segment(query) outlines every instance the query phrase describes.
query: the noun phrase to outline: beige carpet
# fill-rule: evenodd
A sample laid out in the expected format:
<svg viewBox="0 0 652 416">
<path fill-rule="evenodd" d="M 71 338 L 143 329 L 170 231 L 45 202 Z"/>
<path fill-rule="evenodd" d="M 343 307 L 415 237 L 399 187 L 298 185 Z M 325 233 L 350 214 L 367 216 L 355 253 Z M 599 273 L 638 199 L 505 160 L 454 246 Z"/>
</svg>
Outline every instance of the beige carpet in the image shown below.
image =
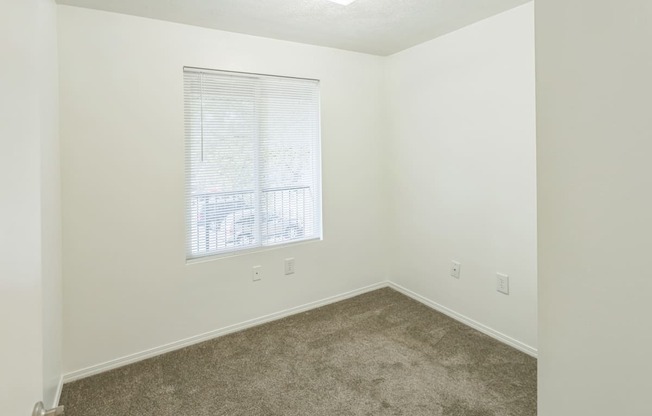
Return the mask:
<svg viewBox="0 0 652 416">
<path fill-rule="evenodd" d="M 215 416 L 219 415 L 268 416 L 400 415 L 407 416 L 536 416 L 536 360 L 422 305 L 390 289 L 382 289 L 354 298 L 190 347 L 65 385 L 60 402 L 66 407 L 66 416 L 173 416 Z"/>
</svg>

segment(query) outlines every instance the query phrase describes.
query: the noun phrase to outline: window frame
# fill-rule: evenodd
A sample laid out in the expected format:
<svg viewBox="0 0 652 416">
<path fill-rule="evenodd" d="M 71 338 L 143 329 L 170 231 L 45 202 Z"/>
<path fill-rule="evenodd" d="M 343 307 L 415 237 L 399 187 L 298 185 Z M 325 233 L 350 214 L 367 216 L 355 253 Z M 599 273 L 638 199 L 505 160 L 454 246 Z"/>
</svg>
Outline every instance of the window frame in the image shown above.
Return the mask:
<svg viewBox="0 0 652 416">
<path fill-rule="evenodd" d="M 189 156 L 193 135 L 189 133 L 187 108 L 188 100 L 184 95 L 184 143 L 185 152 L 184 169 L 184 193 L 185 237 L 186 241 L 185 258 L 187 264 L 209 261 L 221 258 L 238 256 L 278 249 L 290 246 L 315 242 L 323 240 L 323 225 L 322 168 L 321 149 L 322 145 L 321 118 L 321 82 L 317 79 L 223 70 L 183 66 L 184 81 L 184 92 L 187 87 L 185 77 L 187 72 L 206 73 L 211 74 L 220 73 L 246 77 L 263 77 L 300 80 L 315 83 L 317 96 L 316 101 L 316 121 L 315 119 L 316 142 L 312 144 L 313 153 L 311 164 L 313 170 L 312 185 L 300 188 L 310 190 L 313 199 L 312 208 L 313 221 L 317 222 L 315 231 L 308 237 L 297 239 L 291 239 L 270 244 L 265 244 L 262 234 L 262 206 L 260 202 L 263 192 L 271 192 L 261 188 L 261 170 L 259 160 L 261 149 L 260 134 L 256 134 L 254 149 L 255 157 L 254 173 L 256 178 L 253 193 L 255 202 L 252 209 L 254 213 L 254 231 L 257 243 L 253 245 L 235 246 L 204 254 L 198 253 L 193 253 L 193 236 L 191 230 L 191 198 L 193 198 L 191 182 L 193 165 L 192 160 Z M 256 110 L 254 128 L 260 129 L 259 110 Z M 202 146 L 203 148 L 203 123 L 204 111 L 202 107 L 201 112 Z M 300 187 L 276 188 L 282 191 L 289 191 Z M 254 106 L 261 106 L 260 97 L 256 96 Z"/>
</svg>

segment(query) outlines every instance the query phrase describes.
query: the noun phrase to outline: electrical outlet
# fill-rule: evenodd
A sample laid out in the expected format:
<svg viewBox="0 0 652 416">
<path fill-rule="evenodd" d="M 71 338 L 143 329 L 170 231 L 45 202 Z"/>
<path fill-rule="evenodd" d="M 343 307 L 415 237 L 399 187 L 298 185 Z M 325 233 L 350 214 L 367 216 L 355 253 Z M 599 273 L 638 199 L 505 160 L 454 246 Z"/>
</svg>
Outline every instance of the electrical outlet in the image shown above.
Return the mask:
<svg viewBox="0 0 652 416">
<path fill-rule="evenodd" d="M 286 258 L 285 261 L 285 275 L 291 275 L 295 273 L 295 259 L 293 258 Z"/>
<path fill-rule="evenodd" d="M 496 286 L 497 291 L 504 294 L 509 295 L 509 276 L 505 274 L 500 273 L 496 273 L 497 281 L 497 288 Z"/>
<path fill-rule="evenodd" d="M 453 261 L 451 263 L 450 274 L 451 276 L 459 279 L 460 277 L 461 264 L 459 262 Z"/>
<path fill-rule="evenodd" d="M 262 266 L 258 265 L 260 266 L 253 266 L 252 271 L 252 280 L 255 281 L 260 281 L 262 278 Z"/>
</svg>

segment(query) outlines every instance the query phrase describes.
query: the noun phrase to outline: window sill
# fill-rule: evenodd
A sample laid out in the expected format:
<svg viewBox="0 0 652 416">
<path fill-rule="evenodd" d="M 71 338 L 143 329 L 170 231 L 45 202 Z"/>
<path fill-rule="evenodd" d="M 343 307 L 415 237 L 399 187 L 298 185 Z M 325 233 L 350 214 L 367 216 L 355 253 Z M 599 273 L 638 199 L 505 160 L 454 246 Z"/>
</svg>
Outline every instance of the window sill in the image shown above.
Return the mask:
<svg viewBox="0 0 652 416">
<path fill-rule="evenodd" d="M 296 246 L 314 243 L 323 241 L 323 237 L 316 237 L 313 238 L 270 246 L 262 246 L 249 249 L 246 249 L 229 252 L 221 253 L 194 258 L 186 259 L 186 265 L 190 265 L 214 261 L 228 258 L 237 257 L 271 251 Z"/>
</svg>

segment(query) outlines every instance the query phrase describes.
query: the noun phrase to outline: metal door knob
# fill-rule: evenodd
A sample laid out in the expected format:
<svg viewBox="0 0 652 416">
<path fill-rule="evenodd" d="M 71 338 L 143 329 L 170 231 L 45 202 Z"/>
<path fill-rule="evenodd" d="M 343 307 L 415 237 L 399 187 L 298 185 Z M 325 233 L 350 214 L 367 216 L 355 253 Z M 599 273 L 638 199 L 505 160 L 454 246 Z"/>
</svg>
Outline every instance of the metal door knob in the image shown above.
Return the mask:
<svg viewBox="0 0 652 416">
<path fill-rule="evenodd" d="M 59 406 L 55 408 L 47 410 L 45 408 L 43 403 L 42 402 L 38 402 L 35 406 L 32 416 L 50 416 L 63 415 L 64 413 L 64 406 Z"/>
</svg>

